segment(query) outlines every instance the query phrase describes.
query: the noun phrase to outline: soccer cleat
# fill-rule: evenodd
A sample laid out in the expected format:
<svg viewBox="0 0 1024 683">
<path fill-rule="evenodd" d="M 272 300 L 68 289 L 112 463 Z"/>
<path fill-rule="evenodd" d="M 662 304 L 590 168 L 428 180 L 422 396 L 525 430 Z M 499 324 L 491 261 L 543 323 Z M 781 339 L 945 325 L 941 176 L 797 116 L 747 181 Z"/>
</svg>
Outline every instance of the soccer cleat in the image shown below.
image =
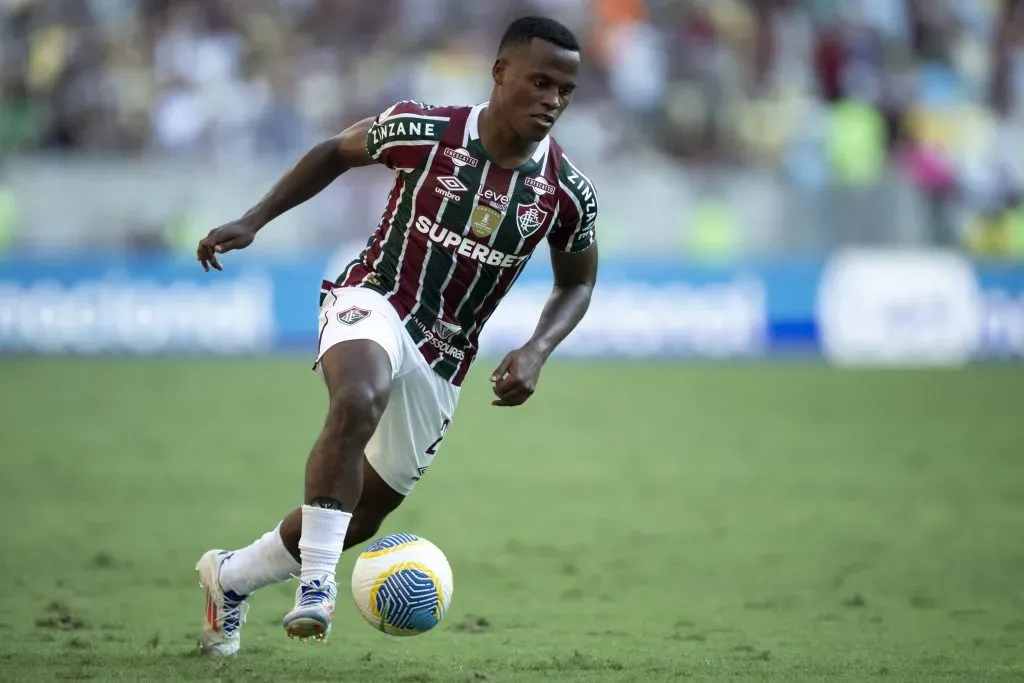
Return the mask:
<svg viewBox="0 0 1024 683">
<path fill-rule="evenodd" d="M 226 657 L 236 654 L 240 647 L 240 629 L 245 622 L 248 609 L 247 596 L 240 596 L 230 591 L 224 591 L 218 579 L 223 562 L 233 554 L 225 550 L 214 549 L 206 552 L 194 567 L 199 574 L 200 586 L 204 588 L 206 600 L 205 620 L 200 647 L 203 653 L 220 657 Z"/>
<path fill-rule="evenodd" d="M 336 596 L 336 582 L 324 579 L 301 583 L 296 592 L 295 607 L 283 618 L 283 627 L 290 638 L 297 638 L 303 641 L 312 638 L 325 641 L 330 631 Z"/>
</svg>

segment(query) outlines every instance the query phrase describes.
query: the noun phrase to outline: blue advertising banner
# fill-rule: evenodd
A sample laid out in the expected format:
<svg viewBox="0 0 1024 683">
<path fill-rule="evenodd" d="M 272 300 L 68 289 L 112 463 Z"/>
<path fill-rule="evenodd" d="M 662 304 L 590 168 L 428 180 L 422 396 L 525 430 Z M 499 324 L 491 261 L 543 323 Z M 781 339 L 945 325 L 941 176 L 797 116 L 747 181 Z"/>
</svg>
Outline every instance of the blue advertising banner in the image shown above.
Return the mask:
<svg viewBox="0 0 1024 683">
<path fill-rule="evenodd" d="M 978 264 L 947 252 L 847 250 L 823 260 L 780 260 L 715 266 L 644 261 L 602 263 L 599 286 L 586 319 L 558 352 L 564 356 L 637 358 L 658 357 L 736 358 L 791 353 L 818 353 L 838 364 L 955 364 L 978 358 L 1024 358 L 1024 264 Z M 0 259 L 0 352 L 157 354 L 161 353 L 246 354 L 291 350 L 313 353 L 317 332 L 319 286 L 338 259 L 326 254 L 284 259 L 247 254 L 229 259 L 223 272 L 204 273 L 193 259 L 88 257 Z M 480 343 L 484 354 L 499 354 L 527 339 L 552 286 L 546 258 L 535 258 L 491 320 Z"/>
</svg>

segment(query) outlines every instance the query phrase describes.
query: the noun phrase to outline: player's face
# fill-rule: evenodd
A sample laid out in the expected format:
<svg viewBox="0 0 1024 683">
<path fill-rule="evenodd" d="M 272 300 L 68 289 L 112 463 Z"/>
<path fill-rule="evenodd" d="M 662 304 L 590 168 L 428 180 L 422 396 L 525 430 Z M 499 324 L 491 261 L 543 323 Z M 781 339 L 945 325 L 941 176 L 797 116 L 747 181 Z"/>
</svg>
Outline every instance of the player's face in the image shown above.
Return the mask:
<svg viewBox="0 0 1024 683">
<path fill-rule="evenodd" d="M 496 93 L 500 100 L 500 106 L 510 126 L 521 137 L 532 142 L 538 142 L 548 135 L 557 120 L 568 106 L 576 86 L 580 64 L 579 54 L 559 47 L 542 40 L 534 39 L 529 45 L 518 47 L 507 54 L 495 66 Z"/>
</svg>

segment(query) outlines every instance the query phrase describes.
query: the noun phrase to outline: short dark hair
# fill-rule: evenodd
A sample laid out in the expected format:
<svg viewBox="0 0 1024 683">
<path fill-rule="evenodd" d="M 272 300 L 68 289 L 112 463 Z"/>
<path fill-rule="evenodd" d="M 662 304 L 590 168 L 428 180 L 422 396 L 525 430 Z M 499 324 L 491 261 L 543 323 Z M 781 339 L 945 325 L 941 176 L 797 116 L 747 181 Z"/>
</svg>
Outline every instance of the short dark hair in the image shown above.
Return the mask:
<svg viewBox="0 0 1024 683">
<path fill-rule="evenodd" d="M 551 18 L 540 16 L 526 16 L 514 20 L 507 28 L 499 44 L 499 52 L 510 46 L 529 44 L 534 39 L 543 40 L 564 49 L 576 52 L 580 52 L 580 46 L 578 40 L 571 30 L 561 23 Z"/>
</svg>

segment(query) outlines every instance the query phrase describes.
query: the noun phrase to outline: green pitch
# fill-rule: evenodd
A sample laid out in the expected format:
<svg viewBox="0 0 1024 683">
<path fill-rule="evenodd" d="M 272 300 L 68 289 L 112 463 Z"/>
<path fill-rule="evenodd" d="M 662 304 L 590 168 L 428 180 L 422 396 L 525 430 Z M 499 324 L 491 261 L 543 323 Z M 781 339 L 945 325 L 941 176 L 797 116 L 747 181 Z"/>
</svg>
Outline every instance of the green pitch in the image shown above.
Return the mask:
<svg viewBox="0 0 1024 683">
<path fill-rule="evenodd" d="M 323 417 L 324 392 L 304 359 L 234 362 L 7 360 L 0 362 L 0 507 L 4 515 L 0 578 L 0 680 L 448 681 L 871 680 L 928 682 L 1024 679 L 1024 369 L 1009 367 L 920 372 L 840 372 L 819 366 L 551 365 L 534 399 L 520 410 L 491 408 L 483 363 L 470 377 L 459 412 L 434 465 L 405 506 L 381 531 L 423 534 L 447 552 L 456 574 L 453 608 L 438 629 L 417 639 L 395 639 L 376 632 L 357 617 L 346 588 L 354 552 L 342 560 L 343 584 L 331 643 L 304 645 L 287 640 L 280 626 L 295 584 L 268 589 L 254 597 L 240 657 L 229 663 L 210 662 L 194 652 L 204 608 L 192 565 L 208 547 L 235 547 L 255 539 L 300 500 L 304 459 Z"/>
</svg>

